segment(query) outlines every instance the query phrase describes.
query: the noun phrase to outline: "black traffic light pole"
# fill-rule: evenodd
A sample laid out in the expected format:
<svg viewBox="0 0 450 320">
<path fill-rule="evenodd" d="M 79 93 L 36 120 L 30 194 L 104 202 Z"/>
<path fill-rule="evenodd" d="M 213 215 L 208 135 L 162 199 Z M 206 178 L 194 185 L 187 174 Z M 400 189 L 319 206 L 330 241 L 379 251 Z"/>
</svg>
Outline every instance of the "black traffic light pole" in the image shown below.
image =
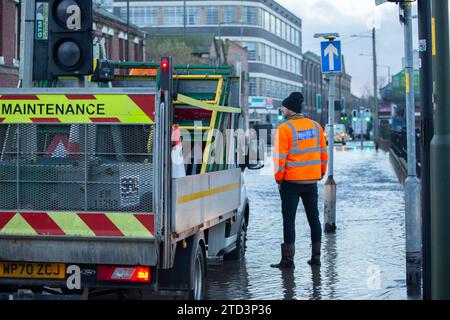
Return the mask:
<svg viewBox="0 0 450 320">
<path fill-rule="evenodd" d="M 423 274 L 423 299 L 427 300 L 431 299 L 431 223 L 430 176 L 430 146 L 433 135 L 432 86 L 433 77 L 432 66 L 432 48 L 431 27 L 432 23 L 431 18 L 431 0 L 418 0 L 419 31 L 420 47 L 420 56 L 422 64 L 420 71 L 421 113 L 422 117 L 421 130 L 421 182 L 422 186 L 421 190 L 422 232 L 422 252 Z"/>
</svg>

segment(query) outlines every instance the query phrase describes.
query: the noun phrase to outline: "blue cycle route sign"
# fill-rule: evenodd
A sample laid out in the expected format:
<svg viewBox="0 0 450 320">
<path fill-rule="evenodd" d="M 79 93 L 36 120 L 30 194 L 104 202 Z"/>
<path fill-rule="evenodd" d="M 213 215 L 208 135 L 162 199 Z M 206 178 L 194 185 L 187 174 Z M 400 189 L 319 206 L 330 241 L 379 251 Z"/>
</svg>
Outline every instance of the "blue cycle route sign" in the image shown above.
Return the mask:
<svg viewBox="0 0 450 320">
<path fill-rule="evenodd" d="M 341 44 L 341 41 L 325 41 L 321 43 L 322 70 L 323 73 L 337 73 L 342 72 Z"/>
</svg>

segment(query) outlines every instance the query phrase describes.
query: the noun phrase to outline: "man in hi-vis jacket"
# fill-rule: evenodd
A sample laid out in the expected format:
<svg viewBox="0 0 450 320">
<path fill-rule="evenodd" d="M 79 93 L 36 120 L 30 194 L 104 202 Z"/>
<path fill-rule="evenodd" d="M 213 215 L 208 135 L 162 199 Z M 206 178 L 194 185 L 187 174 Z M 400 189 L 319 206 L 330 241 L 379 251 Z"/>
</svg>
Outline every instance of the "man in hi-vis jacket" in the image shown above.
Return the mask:
<svg viewBox="0 0 450 320">
<path fill-rule="evenodd" d="M 318 189 L 317 182 L 323 178 L 327 170 L 328 155 L 326 141 L 322 127 L 316 122 L 303 116 L 302 111 L 303 97 L 300 92 L 294 92 L 282 102 L 281 111 L 287 120 L 279 126 L 275 139 L 274 151 L 275 179 L 279 188 L 282 206 L 284 242 L 281 246 L 281 253 L 282 257 L 280 263 L 270 265 L 275 268 L 294 268 L 295 240 L 295 219 L 300 197 L 303 203 L 311 231 L 312 254 L 311 259 L 307 262 L 311 265 L 320 265 L 321 243 L 322 227 L 319 219 L 318 202 Z"/>
</svg>

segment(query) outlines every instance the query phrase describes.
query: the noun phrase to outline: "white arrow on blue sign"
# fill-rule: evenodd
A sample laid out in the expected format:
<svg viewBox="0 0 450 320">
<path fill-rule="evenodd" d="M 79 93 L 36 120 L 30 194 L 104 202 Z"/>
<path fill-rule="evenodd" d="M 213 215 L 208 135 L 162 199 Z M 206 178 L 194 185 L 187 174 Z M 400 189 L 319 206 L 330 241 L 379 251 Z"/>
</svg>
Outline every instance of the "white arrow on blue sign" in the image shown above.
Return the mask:
<svg viewBox="0 0 450 320">
<path fill-rule="evenodd" d="M 326 41 L 321 43 L 322 70 L 323 73 L 337 73 L 342 72 L 341 46 L 341 41 Z"/>
</svg>

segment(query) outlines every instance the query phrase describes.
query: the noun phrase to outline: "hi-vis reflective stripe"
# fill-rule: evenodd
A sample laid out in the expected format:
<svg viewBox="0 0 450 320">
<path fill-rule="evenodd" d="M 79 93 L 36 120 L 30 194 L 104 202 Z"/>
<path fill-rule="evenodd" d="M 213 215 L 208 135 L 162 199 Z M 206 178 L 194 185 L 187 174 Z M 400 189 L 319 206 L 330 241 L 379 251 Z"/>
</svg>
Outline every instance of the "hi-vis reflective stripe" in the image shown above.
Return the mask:
<svg viewBox="0 0 450 320">
<path fill-rule="evenodd" d="M 278 152 L 274 152 L 274 157 L 281 159 L 287 159 L 287 155 L 276 153 Z"/>
<path fill-rule="evenodd" d="M 41 94 L 33 95 L 20 94 L 16 95 L 0 95 L 0 122 L 5 123 L 113 123 L 148 124 L 154 122 L 155 100 L 154 94 L 51 94 Z"/>
<path fill-rule="evenodd" d="M 16 212 L 0 212 L 0 235 L 23 235 L 34 236 L 38 235 L 47 236 L 101 237 L 126 237 L 154 239 L 154 214 L 108 213 L 98 213 L 42 212 L 38 213 Z"/>
<path fill-rule="evenodd" d="M 301 167 L 315 165 L 321 165 L 321 161 L 319 160 L 312 160 L 314 161 L 297 162 L 290 162 L 286 163 L 286 167 Z"/>
<path fill-rule="evenodd" d="M 182 204 L 193 201 L 210 196 L 221 193 L 238 188 L 242 185 L 238 182 L 219 187 L 203 191 L 178 197 L 177 202 L 177 204 L 181 205 Z"/>
</svg>

